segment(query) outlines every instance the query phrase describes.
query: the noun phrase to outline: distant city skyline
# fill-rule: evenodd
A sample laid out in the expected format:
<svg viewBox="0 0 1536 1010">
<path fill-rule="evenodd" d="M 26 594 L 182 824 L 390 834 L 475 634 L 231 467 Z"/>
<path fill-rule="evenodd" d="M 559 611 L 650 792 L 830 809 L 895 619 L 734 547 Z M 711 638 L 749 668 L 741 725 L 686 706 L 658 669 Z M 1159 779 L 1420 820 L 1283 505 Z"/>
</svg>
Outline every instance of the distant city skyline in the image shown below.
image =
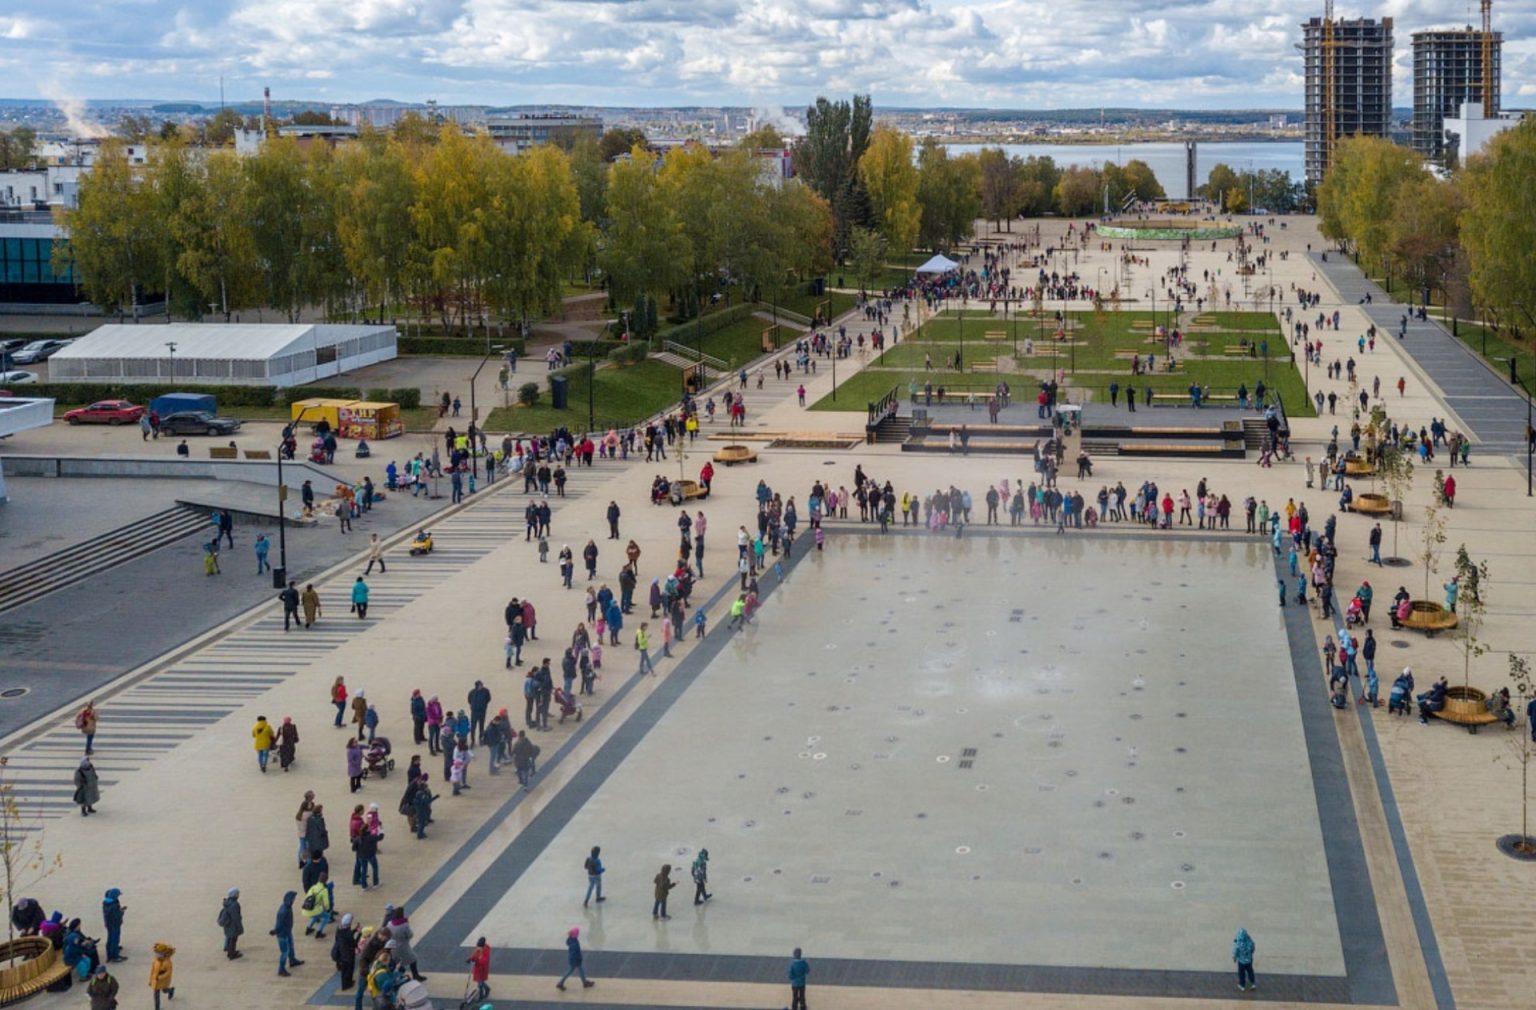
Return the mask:
<svg viewBox="0 0 1536 1010">
<path fill-rule="evenodd" d="M 0 16 L 0 57 L 9 97 L 66 101 L 124 96 L 216 103 L 221 76 L 228 99 L 248 102 L 270 86 L 274 98 L 345 104 L 381 99 L 445 104 L 796 107 L 822 94 L 872 93 L 878 106 L 1049 109 L 1113 106 L 1194 109 L 1299 108 L 1301 100 L 1300 22 L 1322 14 L 1323 4 L 1217 0 L 1078 0 L 1068 3 L 1029 0 L 503 0 L 142 0 L 109 6 L 86 0 L 58 0 Z M 1338 17 L 1393 17 L 1396 21 L 1394 106 L 1411 104 L 1411 32 L 1477 22 L 1477 5 L 1466 0 L 1387 0 L 1376 5 L 1339 4 Z M 1494 26 L 1505 34 L 1503 100 L 1511 108 L 1536 106 L 1536 6 L 1495 0 Z"/>
</svg>

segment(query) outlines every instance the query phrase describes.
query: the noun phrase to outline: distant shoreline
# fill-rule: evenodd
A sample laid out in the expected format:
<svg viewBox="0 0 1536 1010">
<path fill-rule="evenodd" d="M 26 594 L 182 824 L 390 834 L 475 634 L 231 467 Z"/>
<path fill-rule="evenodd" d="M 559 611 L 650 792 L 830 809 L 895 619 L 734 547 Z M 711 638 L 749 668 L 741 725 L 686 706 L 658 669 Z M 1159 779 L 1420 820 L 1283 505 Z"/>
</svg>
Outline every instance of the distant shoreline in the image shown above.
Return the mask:
<svg viewBox="0 0 1536 1010">
<path fill-rule="evenodd" d="M 944 145 L 966 145 L 1039 147 L 1060 146 L 1113 146 L 1143 144 L 1182 143 L 1191 140 L 1201 144 L 1224 143 L 1300 143 L 1305 140 L 1300 130 L 1293 134 L 1275 134 L 1270 132 L 1178 133 L 1141 133 L 1121 135 L 1111 134 L 1091 135 L 1054 135 L 1045 137 L 989 134 L 960 134 L 933 137 Z M 922 140 L 931 135 L 913 135 Z"/>
</svg>

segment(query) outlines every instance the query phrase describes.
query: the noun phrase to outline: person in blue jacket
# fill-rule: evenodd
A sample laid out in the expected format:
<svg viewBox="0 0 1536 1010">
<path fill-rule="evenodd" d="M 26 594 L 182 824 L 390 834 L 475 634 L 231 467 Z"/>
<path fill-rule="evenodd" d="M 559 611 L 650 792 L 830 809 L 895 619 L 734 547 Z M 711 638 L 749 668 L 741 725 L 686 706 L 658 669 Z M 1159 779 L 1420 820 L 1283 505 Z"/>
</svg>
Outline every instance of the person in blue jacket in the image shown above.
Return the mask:
<svg viewBox="0 0 1536 1010">
<path fill-rule="evenodd" d="M 369 600 L 369 588 L 363 577 L 358 576 L 353 586 L 351 597 L 354 611 L 359 619 L 365 619 Z"/>
<path fill-rule="evenodd" d="M 122 890 L 113 887 L 105 892 L 102 908 L 104 923 L 106 930 L 106 958 L 108 962 L 120 962 L 126 960 L 121 951 L 121 936 L 126 906 L 121 902 Z"/>
<path fill-rule="evenodd" d="M 577 974 L 580 978 L 584 987 L 589 988 L 596 984 L 586 978 L 582 950 L 579 940 L 579 927 L 574 927 L 569 930 L 566 942 L 568 953 L 568 970 L 557 983 L 557 989 L 564 990 L 566 980 L 573 974 Z"/>
<path fill-rule="evenodd" d="M 1234 938 L 1232 952 L 1232 957 L 1237 966 L 1238 982 L 1238 990 L 1256 989 L 1253 967 L 1255 944 L 1245 928 L 1238 928 Z"/>
<path fill-rule="evenodd" d="M 277 974 L 281 976 L 289 976 L 288 968 L 301 966 L 304 962 L 298 959 L 294 952 L 293 933 L 294 915 L 293 904 L 297 896 L 297 891 L 290 890 L 285 893 L 276 914 L 274 926 L 271 933 L 276 939 L 279 952 L 279 966 Z"/>
<path fill-rule="evenodd" d="M 806 1010 L 806 1002 L 805 991 L 809 970 L 808 962 L 803 958 L 801 948 L 796 947 L 788 967 L 788 976 L 792 993 L 791 1010 Z"/>
</svg>

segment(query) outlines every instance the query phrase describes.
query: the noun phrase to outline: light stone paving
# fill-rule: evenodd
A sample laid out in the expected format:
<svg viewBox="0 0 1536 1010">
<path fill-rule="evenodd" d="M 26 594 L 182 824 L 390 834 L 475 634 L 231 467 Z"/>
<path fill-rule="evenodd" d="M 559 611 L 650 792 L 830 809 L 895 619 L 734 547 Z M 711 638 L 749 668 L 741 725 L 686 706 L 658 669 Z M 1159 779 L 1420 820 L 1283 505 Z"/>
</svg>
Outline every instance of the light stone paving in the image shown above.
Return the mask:
<svg viewBox="0 0 1536 1010">
<path fill-rule="evenodd" d="M 534 591 L 543 621 L 564 632 L 579 618 L 579 593 L 561 594 L 518 537 L 336 651 L 105 790 L 99 817 L 51 820 L 43 838 L 65 869 L 30 889 L 45 902 L 97 923 L 102 889 L 124 885 L 129 905 L 124 1005 L 142 1001 L 148 944 L 161 939 L 177 945 L 178 1000 L 190 1006 L 301 1005 L 329 974 L 321 944 L 300 940 L 308 965 L 278 987 L 268 927 L 278 894 L 298 883 L 292 862 L 292 815 L 302 788 L 316 788 L 335 814 L 348 805 L 338 741 L 327 728 L 326 685 L 337 672 L 389 700 L 384 731 L 409 740 L 402 699 L 419 684 L 457 701 L 476 676 L 499 676 L 500 608 L 510 593 Z M 1432 981 L 1440 963 L 1456 1005 L 1493 1010 L 1525 1008 L 1536 981 L 1536 958 L 1522 938 L 1536 866 L 1512 863 L 1493 849 L 1493 838 L 1520 827 L 1520 770 L 1502 730 L 1473 736 L 1447 725 L 1389 718 L 1383 710 L 1332 714 L 1346 784 L 1357 819 L 1398 1005 L 1417 1008 L 1454 1005 Z M 511 790 L 478 774 L 473 793 L 441 803 L 443 818 L 432 841 L 415 843 L 386 809 L 385 890 L 364 895 L 338 885 L 340 908 L 376 921 L 386 900 L 420 899 L 412 918 L 424 934 L 448 914 L 507 845 L 538 829 L 559 793 L 666 680 L 629 683 L 631 651 L 625 650 L 602 684 L 584 738 L 561 726 L 540 743 L 561 757 L 518 807 L 503 809 Z M 1536 555 L 1536 516 L 1524 494 L 1525 479 L 1507 460 L 1474 452 L 1474 467 L 1457 473 L 1462 489 L 1430 583 L 1433 594 L 1460 542 L 1493 568 L 1489 617 L 1480 635 L 1492 650 L 1471 662 L 1470 682 L 1486 689 L 1505 683 L 1505 654 L 1533 650 L 1530 563 Z M 705 507 L 712 525 L 709 592 L 727 583 L 728 531 L 752 515 L 751 488 L 758 478 L 799 497 L 817 476 L 845 484 L 855 464 L 913 490 L 950 482 L 974 489 L 1028 472 L 1019 459 L 916 457 L 882 445 L 848 452 L 765 450 L 760 464 L 723 470 Z M 952 1005 L 1043 1008 L 1226 1007 L 1249 1002 L 1226 983 L 1206 997 L 1113 996 L 1102 991 L 974 993 L 909 987 L 904 969 L 872 966 L 856 985 L 811 987 L 812 1006 L 851 1009 Z M 561 1002 L 640 1006 L 780 1006 L 788 999 L 780 984 L 693 980 L 676 976 L 615 978 L 634 955 L 593 944 L 587 962 L 599 988 L 559 995 Z M 1163 487 L 1192 487 L 1202 475 L 1230 494 L 1306 500 L 1320 523 L 1335 495 L 1303 488 L 1301 466 L 1104 460 L 1092 484 L 1154 477 Z M 619 553 L 601 539 L 603 505 L 612 496 L 625 508 L 625 536 L 636 534 L 650 561 L 672 551 L 675 511 L 642 505 L 649 467 L 612 475 L 557 519 L 556 543 L 596 533 L 610 579 Z M 1362 564 L 1366 519 L 1341 516 L 1339 586 L 1370 578 L 1381 600 L 1402 583 L 1421 596 L 1424 575 L 1417 545 L 1432 472 L 1421 470 L 1407 501 L 1399 553 L 1416 560 L 1408 569 L 1384 570 Z M 1345 355 L 1365 316 L 1333 295 L 1303 260 L 1304 241 L 1322 247 L 1312 221 L 1294 218 L 1275 244 L 1293 251 L 1274 279 L 1323 290 L 1325 310 L 1340 309 L 1345 327 L 1324 334 L 1326 360 Z M 1392 413 L 1420 424 L 1447 413 L 1433 386 L 1387 341 L 1380 341 L 1366 377 L 1381 373 Z M 1383 673 L 1411 661 L 1422 685 L 1442 672 L 1460 681 L 1462 638 L 1395 634 L 1378 618 Z M 296 776 L 255 775 L 248 733 L 256 712 L 295 714 L 305 732 Z M 562 962 L 562 937 L 580 918 L 580 861 L 560 869 L 559 900 L 522 906 L 532 944 Z M 752 421 L 777 430 L 857 430 L 864 414 L 800 411 L 791 395 L 765 405 Z M 249 958 L 232 966 L 219 957 L 213 915 L 226 887 L 244 890 Z M 497 1000 L 545 1007 L 555 997 L 550 976 L 525 974 L 506 960 L 492 963 Z M 717 853 L 718 907 L 706 910 L 711 928 L 744 894 L 728 843 Z M 763 633 L 783 620 L 775 596 L 748 644 L 759 666 L 771 667 L 786 637 Z M 942 945 L 971 940 L 969 907 L 929 919 L 925 936 Z M 1297 453 L 1317 455 L 1339 417 L 1294 423 Z M 656 847 L 624 897 L 646 929 L 650 866 Z M 452 1005 L 463 992 L 456 962 L 431 978 L 438 1005 Z M 1194 558 L 1201 546 L 1176 532 L 1157 545 L 1168 561 Z M 1257 932 L 1261 986 L 1281 945 L 1278 933 Z M 1225 928 L 1195 962 L 1224 971 L 1230 934 Z M 860 568 L 831 591 L 855 598 L 879 582 Z M 663 779 L 646 783 L 665 805 L 693 802 Z M 1225 252 L 1195 251 L 1193 269 L 1226 269 Z M 754 737 L 715 729 L 712 748 L 745 747 Z M 667 823 L 679 847 L 699 844 L 681 817 Z M 366 786 L 364 798 L 391 804 L 399 785 Z M 676 891 L 683 913 L 668 929 L 691 928 L 687 883 Z M 771 925 L 760 958 L 788 957 Z M 831 387 L 828 368 L 806 385 L 812 403 Z M 78 992 L 29 1003 L 44 1008 L 80 1005 Z M 813 964 L 852 937 L 805 947 Z M 1107 259 L 1090 250 L 1077 268 L 1089 279 Z M 1117 951 L 1095 938 L 1088 963 L 1103 963 Z M 1261 710 L 1270 719 L 1292 718 L 1294 699 Z M 1181 924 L 1177 919 L 1147 929 L 1161 945 Z M 1268 605 L 1273 583 L 1255 583 L 1255 607 Z M 1316 639 L 1330 631 L 1313 609 L 1307 620 Z M 492 683 L 500 704 L 515 688 L 505 680 Z M 1177 255 L 1154 251 L 1156 273 Z M 65 729 L 71 712 L 60 712 L 48 728 Z M 1062 901 L 1062 918 L 1078 914 L 1078 902 Z M 1416 917 L 1413 902 L 1421 891 L 1428 915 Z M 1323 1002 L 1268 1001 L 1272 1006 L 1317 1006 Z M 1406 375 L 1406 397 L 1388 384 Z M 864 841 L 877 856 L 888 839 Z M 1246 645 L 1246 631 L 1222 655 Z M 809 564 L 790 576 L 802 586 Z M 712 671 L 693 686 L 707 692 Z"/>
<path fill-rule="evenodd" d="M 1283 628 L 1271 600 L 1272 557 L 1262 544 L 1199 544 L 1187 559 L 1169 563 L 1156 542 L 839 537 L 801 562 L 756 626 L 720 655 L 465 942 L 484 933 L 498 946 L 537 947 L 547 926 L 526 909 L 570 904 L 589 845 L 603 843 L 610 901 L 588 920 L 592 943 L 604 949 L 747 955 L 801 944 L 829 957 L 1223 971 L 1231 924 L 1244 921 L 1265 935 L 1267 962 L 1276 973 L 1343 974 L 1329 878 Z M 651 878 L 665 860 L 677 867 L 671 923 L 658 926 L 648 915 Z M 701 845 L 710 851 L 715 900 L 695 910 L 686 869 Z"/>
</svg>

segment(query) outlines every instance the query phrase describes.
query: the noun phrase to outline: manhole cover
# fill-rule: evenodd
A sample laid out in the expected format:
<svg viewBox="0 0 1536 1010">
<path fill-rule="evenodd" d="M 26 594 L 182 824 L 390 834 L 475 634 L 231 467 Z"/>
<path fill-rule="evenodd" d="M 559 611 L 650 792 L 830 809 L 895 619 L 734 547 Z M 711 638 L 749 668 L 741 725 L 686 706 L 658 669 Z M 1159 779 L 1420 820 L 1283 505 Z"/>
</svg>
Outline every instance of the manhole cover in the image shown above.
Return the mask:
<svg viewBox="0 0 1536 1010">
<path fill-rule="evenodd" d="M 12 699 L 21 697 L 29 693 L 30 688 L 22 687 L 0 690 L 0 699 Z"/>
</svg>

